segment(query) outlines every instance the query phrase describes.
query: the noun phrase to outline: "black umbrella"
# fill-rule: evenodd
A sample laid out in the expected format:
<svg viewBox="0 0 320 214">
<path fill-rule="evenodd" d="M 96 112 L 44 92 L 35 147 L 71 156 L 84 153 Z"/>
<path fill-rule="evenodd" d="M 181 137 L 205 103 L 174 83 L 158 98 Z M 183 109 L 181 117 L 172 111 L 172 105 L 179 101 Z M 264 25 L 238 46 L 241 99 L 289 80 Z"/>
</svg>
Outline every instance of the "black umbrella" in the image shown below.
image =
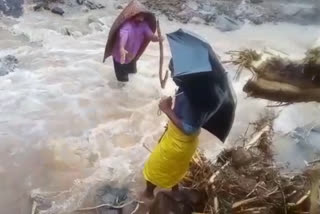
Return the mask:
<svg viewBox="0 0 320 214">
<path fill-rule="evenodd" d="M 224 141 L 229 132 L 233 122 L 235 106 L 235 100 L 232 95 L 230 86 L 224 69 L 211 47 L 206 41 L 199 36 L 189 31 L 181 29 L 167 35 L 172 55 L 172 62 L 173 72 L 172 76 L 175 83 L 177 84 L 190 100 L 191 103 L 197 110 L 202 111 L 211 112 L 210 116 L 207 121 L 208 122 L 202 126 L 206 129 L 217 136 L 220 140 Z M 216 114 L 223 114 L 227 121 L 222 121 L 228 125 L 225 125 L 223 129 L 215 124 L 221 123 Z M 211 118 L 216 118 L 216 120 L 212 122 Z M 221 108 L 226 108 L 223 112 Z"/>
</svg>

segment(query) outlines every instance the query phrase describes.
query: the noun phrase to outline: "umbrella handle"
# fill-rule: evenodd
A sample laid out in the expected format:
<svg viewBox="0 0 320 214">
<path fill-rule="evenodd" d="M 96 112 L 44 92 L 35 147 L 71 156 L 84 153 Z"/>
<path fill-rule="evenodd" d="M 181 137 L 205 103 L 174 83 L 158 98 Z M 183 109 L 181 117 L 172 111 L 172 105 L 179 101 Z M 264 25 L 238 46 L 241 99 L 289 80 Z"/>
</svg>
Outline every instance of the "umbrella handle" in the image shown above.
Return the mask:
<svg viewBox="0 0 320 214">
<path fill-rule="evenodd" d="M 161 36 L 162 38 L 161 32 L 159 20 L 157 20 L 157 32 L 159 40 L 160 55 L 159 68 L 159 77 L 161 88 L 164 89 L 169 75 L 167 74 L 169 73 L 167 70 L 164 78 L 163 77 L 163 71 L 162 73 L 163 69 L 163 41 L 160 40 Z"/>
</svg>

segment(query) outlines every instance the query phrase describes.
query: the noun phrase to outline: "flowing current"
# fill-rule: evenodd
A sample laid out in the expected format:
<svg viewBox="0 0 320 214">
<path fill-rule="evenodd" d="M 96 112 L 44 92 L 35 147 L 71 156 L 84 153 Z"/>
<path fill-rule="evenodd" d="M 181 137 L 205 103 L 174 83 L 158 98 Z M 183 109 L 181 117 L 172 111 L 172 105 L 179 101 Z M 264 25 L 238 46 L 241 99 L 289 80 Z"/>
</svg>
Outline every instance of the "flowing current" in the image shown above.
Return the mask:
<svg viewBox="0 0 320 214">
<path fill-rule="evenodd" d="M 158 78 L 159 48 L 155 43 L 150 45 L 138 64 L 138 74 L 129 77 L 131 81 L 122 88 L 118 85 L 114 75 L 112 62 L 109 58 L 103 65 L 102 58 L 105 44 L 110 26 L 119 11 L 115 9 L 111 0 L 104 10 L 86 12 L 74 10 L 61 17 L 46 11 L 35 12 L 26 7 L 24 16 L 18 19 L 0 17 L 0 58 L 10 54 L 20 60 L 16 71 L 0 77 L 0 213 L 23 214 L 31 212 L 30 191 L 37 188 L 44 191 L 61 191 L 75 186 L 79 187 L 69 199 L 64 201 L 55 213 L 67 213 L 79 205 L 92 186 L 100 182 L 105 182 L 118 186 L 128 186 L 135 189 L 141 189 L 143 182 L 141 172 L 145 161 L 149 153 L 145 147 L 152 149 L 162 132 L 167 119 L 164 115 L 158 116 L 158 101 L 164 95 L 172 95 L 176 87 L 170 80 L 165 90 L 161 90 Z M 319 26 L 302 26 L 287 24 L 266 24 L 258 26 L 246 25 L 239 30 L 225 33 L 220 32 L 211 26 L 184 24 L 169 22 L 166 18 L 160 17 L 162 32 L 171 32 L 181 27 L 194 31 L 208 40 L 222 59 L 226 59 L 225 51 L 249 48 L 261 50 L 267 48 L 282 51 L 292 58 L 301 58 L 306 50 L 314 45 L 320 33 Z M 275 122 L 276 140 L 274 147 L 278 154 L 277 161 L 282 162 L 290 161 L 294 168 L 304 167 L 304 161 L 312 157 L 320 148 L 314 143 L 319 139 L 317 133 L 313 134 L 313 142 L 302 146 L 287 136 L 296 129 L 312 122 L 316 124 L 320 114 L 319 106 L 314 103 L 291 105 L 282 109 L 279 117 Z M 232 145 L 246 130 L 250 122 L 254 122 L 263 113 L 268 102 L 249 98 L 242 92 L 242 87 L 249 75 L 243 75 L 240 81 L 233 82 L 238 99 L 236 119 L 231 133 L 226 145 Z M 201 135 L 201 146 L 212 159 L 225 146 L 204 131 Z M 170 57 L 170 50 L 165 41 L 165 67 Z M 231 80 L 236 68 L 226 65 Z"/>
</svg>

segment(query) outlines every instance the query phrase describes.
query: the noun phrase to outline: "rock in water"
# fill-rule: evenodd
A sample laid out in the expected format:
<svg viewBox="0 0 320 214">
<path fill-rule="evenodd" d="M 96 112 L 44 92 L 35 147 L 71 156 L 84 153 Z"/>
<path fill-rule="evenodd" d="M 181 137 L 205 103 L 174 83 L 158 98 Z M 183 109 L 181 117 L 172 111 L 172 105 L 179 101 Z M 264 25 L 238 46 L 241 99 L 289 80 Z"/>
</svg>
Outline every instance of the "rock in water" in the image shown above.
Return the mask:
<svg viewBox="0 0 320 214">
<path fill-rule="evenodd" d="M 80 5 L 82 5 L 84 2 L 84 0 L 76 0 L 76 2 Z"/>
<path fill-rule="evenodd" d="M 1 59 L 0 60 L 0 76 L 3 76 L 9 74 L 10 72 L 14 72 L 15 68 L 16 68 L 18 63 L 18 59 L 15 56 L 9 55 Z"/>
<path fill-rule="evenodd" d="M 238 21 L 227 16 L 223 15 L 219 16 L 218 16 L 215 21 L 215 27 L 218 29 L 223 32 L 229 31 L 233 31 L 239 29 L 241 27 L 241 23 Z"/>
<path fill-rule="evenodd" d="M 33 7 L 34 11 L 37 11 L 41 9 L 42 7 L 43 9 L 43 4 L 40 3 L 38 4 Z"/>
<path fill-rule="evenodd" d="M 91 10 L 99 9 L 103 9 L 105 7 L 103 5 L 95 3 L 91 1 L 87 1 L 89 0 L 85 1 L 85 5 Z"/>
<path fill-rule="evenodd" d="M 195 24 L 205 24 L 206 21 L 199 17 L 193 17 L 192 19 L 191 17 L 190 23 Z"/>
<path fill-rule="evenodd" d="M 0 0 L 0 14 L 3 13 L 5 15 L 16 17 L 20 17 L 23 13 L 23 5 L 24 1 L 22 0 Z"/>
<path fill-rule="evenodd" d="M 42 9 L 50 10 L 48 3 L 49 2 L 44 2 L 46 1 L 42 2 L 39 2 L 33 7 L 34 11 L 38 11 Z"/>
<path fill-rule="evenodd" d="M 255 4 L 262 3 L 264 1 L 262 0 L 250 0 L 250 2 Z"/>
<path fill-rule="evenodd" d="M 52 13 L 57 14 L 62 16 L 64 13 L 64 12 L 61 8 L 57 7 L 54 7 L 51 11 Z"/>
<path fill-rule="evenodd" d="M 129 189 L 125 188 L 115 188 L 108 185 L 104 186 L 97 190 L 96 196 L 96 200 L 98 204 L 108 204 L 112 206 L 118 206 L 126 203 L 133 199 L 130 198 L 130 196 Z M 111 207 L 102 207 L 97 210 L 99 214 L 119 214 L 118 210 L 113 210 L 109 208 Z"/>
</svg>

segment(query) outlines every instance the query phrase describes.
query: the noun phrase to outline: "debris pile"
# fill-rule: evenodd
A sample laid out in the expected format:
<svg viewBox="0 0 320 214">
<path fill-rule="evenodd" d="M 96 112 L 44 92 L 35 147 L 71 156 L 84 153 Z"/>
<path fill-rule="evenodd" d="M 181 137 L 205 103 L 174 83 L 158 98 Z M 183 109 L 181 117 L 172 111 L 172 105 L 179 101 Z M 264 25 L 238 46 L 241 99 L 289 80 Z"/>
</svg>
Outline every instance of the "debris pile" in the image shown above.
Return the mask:
<svg viewBox="0 0 320 214">
<path fill-rule="evenodd" d="M 310 176 L 304 173 L 289 176 L 280 173 L 280 168 L 274 163 L 270 149 L 272 133 L 271 123 L 267 120 L 264 120 L 255 126 L 256 131 L 248 142 L 242 147 L 234 148 L 223 151 L 219 156 L 216 163 L 212 163 L 199 152 L 194 159 L 188 174 L 182 183 L 184 187 L 194 189 L 206 193 L 207 199 L 204 203 L 205 207 L 204 213 L 245 213 L 272 214 L 309 213 L 310 207 L 311 181 Z"/>
<path fill-rule="evenodd" d="M 308 51 L 303 59 L 294 61 L 287 58 L 287 57 L 266 52 L 259 53 L 254 50 L 247 50 L 228 52 L 231 56 L 231 60 L 226 62 L 238 66 L 237 76 L 238 78 L 241 72 L 244 68 L 249 70 L 254 74 L 252 79 L 247 82 L 243 89 L 249 96 L 265 99 L 278 102 L 286 103 L 320 101 L 320 47 Z"/>
</svg>

